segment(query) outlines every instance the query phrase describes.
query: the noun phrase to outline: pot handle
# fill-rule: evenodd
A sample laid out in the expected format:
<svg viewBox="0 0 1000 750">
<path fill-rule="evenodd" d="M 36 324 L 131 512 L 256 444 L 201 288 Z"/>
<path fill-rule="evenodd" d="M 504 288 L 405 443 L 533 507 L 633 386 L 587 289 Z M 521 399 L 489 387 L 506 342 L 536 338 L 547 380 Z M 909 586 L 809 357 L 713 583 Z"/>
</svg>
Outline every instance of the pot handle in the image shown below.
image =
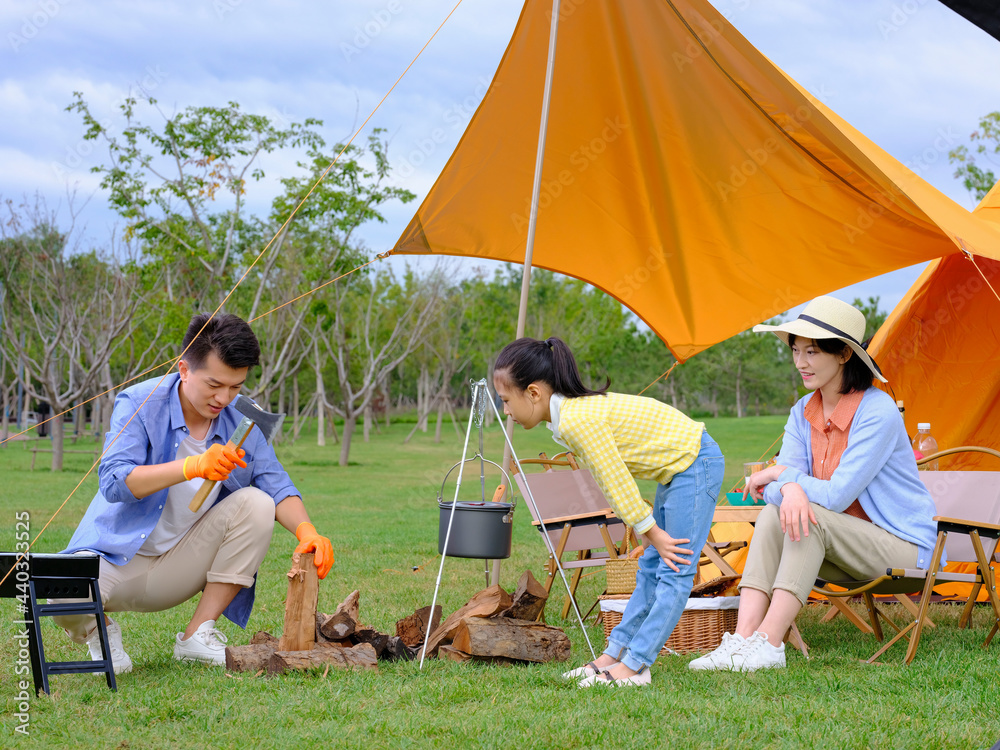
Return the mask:
<svg viewBox="0 0 1000 750">
<path fill-rule="evenodd" d="M 510 475 L 497 463 L 488 459 L 482 458 L 482 460 L 496 467 L 503 475 L 507 482 L 506 486 L 510 488 L 511 504 L 511 513 L 516 506 L 516 496 L 511 482 Z M 480 456 L 474 456 L 463 461 L 459 461 L 450 468 L 446 474 L 443 480 L 437 496 L 438 503 L 443 502 L 443 491 L 448 478 L 454 470 L 464 463 L 480 460 Z"/>
</svg>

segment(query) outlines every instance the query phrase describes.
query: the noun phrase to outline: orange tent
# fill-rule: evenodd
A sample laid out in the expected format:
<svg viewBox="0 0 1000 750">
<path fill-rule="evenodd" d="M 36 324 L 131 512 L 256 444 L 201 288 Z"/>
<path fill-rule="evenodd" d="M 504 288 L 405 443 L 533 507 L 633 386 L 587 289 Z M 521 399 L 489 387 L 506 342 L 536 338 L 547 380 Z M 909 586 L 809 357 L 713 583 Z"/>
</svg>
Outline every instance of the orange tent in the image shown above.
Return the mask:
<svg viewBox="0 0 1000 750">
<path fill-rule="evenodd" d="M 959 243 L 973 253 L 1000 259 L 1000 227 L 963 209 L 871 142 L 796 84 L 751 45 L 705 0 L 631 2 L 562 0 L 535 241 L 534 264 L 587 281 L 617 298 L 646 322 L 681 360 L 813 297 L 898 268 L 960 252 Z M 444 169 L 392 252 L 449 254 L 523 263 L 550 25 L 551 0 L 528 0 L 489 90 Z"/>
</svg>

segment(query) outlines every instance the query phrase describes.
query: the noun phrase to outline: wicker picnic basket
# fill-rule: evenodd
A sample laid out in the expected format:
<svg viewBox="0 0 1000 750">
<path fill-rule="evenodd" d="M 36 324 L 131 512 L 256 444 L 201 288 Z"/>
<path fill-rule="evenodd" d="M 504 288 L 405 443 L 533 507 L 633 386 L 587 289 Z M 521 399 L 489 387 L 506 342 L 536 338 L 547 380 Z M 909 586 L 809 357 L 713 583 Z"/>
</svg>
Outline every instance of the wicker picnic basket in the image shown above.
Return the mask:
<svg viewBox="0 0 1000 750">
<path fill-rule="evenodd" d="M 606 593 L 610 595 L 630 595 L 635 589 L 638 570 L 638 558 L 630 556 L 632 549 L 632 530 L 626 529 L 626 551 L 616 559 L 610 559 L 605 561 L 604 569 L 606 577 Z"/>
<path fill-rule="evenodd" d="M 662 650 L 661 655 L 676 653 L 682 654 L 711 651 L 718 647 L 725 632 L 735 632 L 739 597 L 690 598 L 676 627 Z M 629 600 L 630 595 L 604 595 L 599 597 L 601 604 L 601 617 L 606 641 L 613 628 L 621 622 L 622 616 L 623 605 Z"/>
</svg>

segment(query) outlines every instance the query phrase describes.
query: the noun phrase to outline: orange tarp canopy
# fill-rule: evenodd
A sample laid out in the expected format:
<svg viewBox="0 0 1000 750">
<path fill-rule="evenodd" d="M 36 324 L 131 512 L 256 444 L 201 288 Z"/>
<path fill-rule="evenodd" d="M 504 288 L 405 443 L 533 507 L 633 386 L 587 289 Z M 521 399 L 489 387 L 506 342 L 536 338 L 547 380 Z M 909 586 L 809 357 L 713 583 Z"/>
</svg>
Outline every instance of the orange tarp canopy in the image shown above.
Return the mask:
<svg viewBox="0 0 1000 750">
<path fill-rule="evenodd" d="M 564 0 L 559 29 L 533 264 L 584 280 L 612 295 L 640 316 L 681 360 L 813 297 L 889 271 L 958 252 L 959 241 L 972 252 L 1000 258 L 1000 229 L 971 215 L 872 143 L 798 86 L 740 35 L 709 3 L 699 0 L 627 2 L 592 0 L 582 4 Z M 448 254 L 522 263 L 524 259 L 550 24 L 551 0 L 528 0 L 489 90 L 445 168 L 395 246 L 394 252 Z"/>
</svg>

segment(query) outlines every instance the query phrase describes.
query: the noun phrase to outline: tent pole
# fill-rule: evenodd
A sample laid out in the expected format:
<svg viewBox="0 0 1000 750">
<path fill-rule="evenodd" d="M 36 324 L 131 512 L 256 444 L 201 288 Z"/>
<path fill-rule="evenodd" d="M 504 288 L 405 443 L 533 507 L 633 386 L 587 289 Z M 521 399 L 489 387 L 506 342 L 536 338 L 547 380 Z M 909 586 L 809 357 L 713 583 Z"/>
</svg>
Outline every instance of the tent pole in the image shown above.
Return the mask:
<svg viewBox="0 0 1000 750">
<path fill-rule="evenodd" d="M 560 0 L 552 0 L 552 11 L 550 27 L 550 35 L 538 140 L 524 263 L 516 332 L 516 339 L 524 336 L 532 263 L 545 145 L 554 70 L 560 4 Z M 508 417 L 504 427 L 507 437 L 501 466 L 506 468 L 509 464 L 511 456 L 509 442 L 513 432 L 513 419 Z M 500 560 L 493 560 L 491 584 L 498 585 L 500 576 Z"/>
</svg>

